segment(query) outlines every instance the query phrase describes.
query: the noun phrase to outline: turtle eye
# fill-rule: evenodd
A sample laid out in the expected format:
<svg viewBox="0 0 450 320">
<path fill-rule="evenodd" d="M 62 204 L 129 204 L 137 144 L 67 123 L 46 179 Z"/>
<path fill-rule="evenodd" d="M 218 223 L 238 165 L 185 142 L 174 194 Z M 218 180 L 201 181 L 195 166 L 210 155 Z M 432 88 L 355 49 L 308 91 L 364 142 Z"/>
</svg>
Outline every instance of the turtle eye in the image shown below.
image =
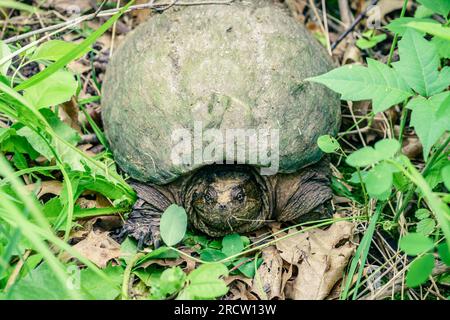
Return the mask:
<svg viewBox="0 0 450 320">
<path fill-rule="evenodd" d="M 209 192 L 205 193 L 204 197 L 205 201 L 209 204 L 212 203 L 213 199 Z"/>
<path fill-rule="evenodd" d="M 244 198 L 244 196 L 243 192 L 240 192 L 236 194 L 234 198 L 236 198 L 234 199 L 240 202 L 243 202 Z"/>
</svg>

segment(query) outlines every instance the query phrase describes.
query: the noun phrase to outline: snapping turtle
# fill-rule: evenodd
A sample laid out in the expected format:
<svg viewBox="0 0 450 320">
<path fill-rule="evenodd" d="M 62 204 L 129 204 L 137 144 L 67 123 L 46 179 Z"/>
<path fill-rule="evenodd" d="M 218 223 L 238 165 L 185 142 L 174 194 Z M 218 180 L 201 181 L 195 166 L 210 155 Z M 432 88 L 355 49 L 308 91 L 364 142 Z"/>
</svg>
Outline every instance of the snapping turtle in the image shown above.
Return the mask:
<svg viewBox="0 0 450 320">
<path fill-rule="evenodd" d="M 233 232 L 246 232 L 257 229 L 267 221 L 303 221 L 329 215 L 331 198 L 329 166 L 315 143 L 321 134 L 336 134 L 340 121 L 340 98 L 322 85 L 306 82 L 306 78 L 327 72 L 333 67 L 324 49 L 284 8 L 267 0 L 251 1 L 237 1 L 228 6 L 208 5 L 172 9 L 154 17 L 134 30 L 116 51 L 108 67 L 103 86 L 103 119 L 106 134 L 118 165 L 131 177 L 139 198 L 122 231 L 147 244 L 151 243 L 157 232 L 158 217 L 170 205 L 175 203 L 185 208 L 191 225 L 211 236 L 220 236 Z"/>
</svg>

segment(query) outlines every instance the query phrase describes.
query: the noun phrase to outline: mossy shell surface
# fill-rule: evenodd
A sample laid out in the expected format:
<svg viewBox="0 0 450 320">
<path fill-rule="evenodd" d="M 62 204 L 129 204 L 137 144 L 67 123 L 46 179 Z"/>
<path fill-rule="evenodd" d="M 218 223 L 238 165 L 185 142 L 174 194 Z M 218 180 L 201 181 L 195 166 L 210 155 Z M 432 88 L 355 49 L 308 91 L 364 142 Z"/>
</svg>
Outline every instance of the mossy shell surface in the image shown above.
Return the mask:
<svg viewBox="0 0 450 320">
<path fill-rule="evenodd" d="M 338 96 L 322 85 L 305 81 L 306 78 L 325 73 L 333 67 L 325 50 L 302 25 L 295 20 L 286 10 L 267 1 L 243 2 L 238 1 L 230 5 L 204 5 L 172 9 L 152 17 L 129 34 L 115 53 L 108 67 L 103 85 L 102 102 L 105 131 L 116 160 L 122 169 L 133 178 L 145 182 L 165 184 L 206 164 L 194 158 L 210 143 L 207 139 L 195 140 L 199 127 L 204 136 L 206 132 L 226 135 L 228 129 L 279 130 L 279 140 L 278 156 L 278 172 L 291 173 L 318 161 L 322 155 L 315 142 L 320 135 L 337 133 L 340 121 L 340 101 Z M 173 138 L 180 132 L 191 132 L 192 141 L 184 145 L 193 155 L 191 163 L 174 161 L 174 151 L 181 141 Z M 253 143 L 246 143 L 247 158 L 258 152 L 258 147 Z M 229 153 L 223 151 L 222 160 L 229 160 Z M 259 159 L 254 166 L 268 166 Z"/>
</svg>

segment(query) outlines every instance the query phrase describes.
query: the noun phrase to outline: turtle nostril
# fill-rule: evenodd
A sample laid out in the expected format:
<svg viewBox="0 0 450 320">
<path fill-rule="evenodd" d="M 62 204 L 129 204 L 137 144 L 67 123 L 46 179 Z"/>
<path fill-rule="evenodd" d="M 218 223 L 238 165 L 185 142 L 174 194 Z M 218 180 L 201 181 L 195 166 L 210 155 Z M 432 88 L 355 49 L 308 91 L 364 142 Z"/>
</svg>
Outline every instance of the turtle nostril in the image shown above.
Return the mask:
<svg viewBox="0 0 450 320">
<path fill-rule="evenodd" d="M 226 205 L 224 204 L 219 204 L 218 207 L 220 210 L 225 210 L 226 209 Z"/>
</svg>

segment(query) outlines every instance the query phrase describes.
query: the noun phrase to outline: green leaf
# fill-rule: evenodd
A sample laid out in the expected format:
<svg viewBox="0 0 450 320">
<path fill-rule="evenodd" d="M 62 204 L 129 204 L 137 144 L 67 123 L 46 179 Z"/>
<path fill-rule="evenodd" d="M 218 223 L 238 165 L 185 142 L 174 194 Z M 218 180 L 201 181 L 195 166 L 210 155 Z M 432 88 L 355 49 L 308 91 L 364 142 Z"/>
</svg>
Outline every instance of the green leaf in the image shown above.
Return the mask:
<svg viewBox="0 0 450 320">
<path fill-rule="evenodd" d="M 410 87 L 423 96 L 428 97 L 440 92 L 446 87 L 445 82 L 438 82 L 440 74 L 438 70 L 440 63 L 439 55 L 435 46 L 430 42 L 424 39 L 423 36 L 414 30 L 407 30 L 398 45 L 399 49 L 400 61 L 392 64 L 393 66 Z"/>
<path fill-rule="evenodd" d="M 71 51 L 78 47 L 77 43 L 63 41 L 61 40 L 51 40 L 44 43 L 37 48 L 33 54 L 30 59 L 34 61 L 37 60 L 44 60 L 55 61 L 60 59 Z M 78 59 L 91 49 L 89 46 L 85 51 L 79 54 Z"/>
<path fill-rule="evenodd" d="M 367 189 L 368 194 L 372 197 L 379 199 L 380 197 L 384 198 L 383 196 L 391 190 L 393 182 L 393 174 L 389 166 L 384 163 L 380 163 L 375 166 L 372 170 L 370 170 L 364 181 Z"/>
<path fill-rule="evenodd" d="M 180 290 L 184 286 L 186 275 L 180 267 L 176 266 L 166 270 L 161 274 L 160 281 L 160 290 L 163 295 L 171 295 Z"/>
<path fill-rule="evenodd" d="M 187 292 L 185 294 L 189 297 L 200 299 L 210 299 L 222 296 L 228 292 L 228 288 L 223 280 L 218 278 L 220 277 L 228 275 L 228 269 L 222 264 L 204 264 L 199 267 L 190 273 L 188 277 L 189 284 L 185 290 Z"/>
<path fill-rule="evenodd" d="M 420 220 L 428 218 L 430 215 L 430 211 L 428 209 L 422 208 L 420 209 L 418 209 L 415 213 L 415 217 Z"/>
<path fill-rule="evenodd" d="M 416 230 L 417 233 L 420 233 L 424 235 L 428 235 L 432 233 L 434 230 L 436 226 L 436 222 L 431 218 L 425 218 L 417 223 Z"/>
<path fill-rule="evenodd" d="M 318 138 L 317 143 L 319 147 L 323 152 L 328 153 L 332 153 L 336 151 L 340 148 L 339 142 L 333 137 L 329 135 L 323 135 Z"/>
<path fill-rule="evenodd" d="M 180 242 L 183 238 L 186 232 L 187 226 L 187 216 L 185 210 L 181 207 L 173 204 L 166 209 L 161 218 L 160 227 L 161 238 L 167 246 L 173 246 Z"/>
<path fill-rule="evenodd" d="M 120 286 L 122 282 L 124 270 L 121 266 L 109 266 L 102 271 L 107 275 L 111 282 L 108 282 L 102 279 L 92 270 L 88 268 L 80 271 L 81 281 L 81 292 L 85 299 L 106 300 L 112 300 L 116 298 L 120 293 Z"/>
<path fill-rule="evenodd" d="M 411 117 L 411 121 L 410 125 L 414 127 L 417 134 L 418 135 L 423 146 L 423 154 L 426 161 L 432 147 L 445 132 L 450 129 L 450 123 L 448 120 L 450 117 L 450 92 L 444 92 L 427 99 L 420 97 L 413 99 L 408 103 L 407 108 L 412 109 Z"/>
<path fill-rule="evenodd" d="M 253 260 L 243 263 L 245 261 L 249 259 L 244 257 L 240 259 L 234 263 L 234 267 L 235 266 L 241 265 L 237 268 L 242 274 L 248 278 L 254 278 L 256 272 L 255 269 L 255 261 Z M 259 268 L 263 261 L 260 257 L 256 263 L 256 268 Z"/>
<path fill-rule="evenodd" d="M 239 253 L 244 249 L 244 245 L 242 239 L 240 235 L 236 233 L 233 234 L 229 235 L 228 235 L 223 238 L 222 243 L 222 251 L 227 257 L 235 255 Z"/>
<path fill-rule="evenodd" d="M 340 99 L 347 100 L 357 101 L 373 99 L 373 111 L 376 113 L 384 111 L 390 107 L 403 101 L 412 95 L 412 92 L 404 80 L 399 76 L 395 70 L 373 59 L 367 59 L 368 67 L 364 67 L 359 65 L 347 65 L 333 70 L 325 74 L 315 77 L 306 80 L 323 84 L 342 95 Z"/>
<path fill-rule="evenodd" d="M 420 32 L 427 33 L 440 38 L 444 39 L 448 41 L 450 40 L 450 29 L 449 27 L 445 27 L 438 23 L 433 23 L 437 21 L 431 20 L 433 21 L 423 22 L 414 21 L 407 23 L 406 27 L 414 29 Z"/>
<path fill-rule="evenodd" d="M 28 127 L 24 127 L 18 130 L 17 129 L 17 134 L 20 136 L 24 137 L 28 141 L 35 151 L 42 155 L 49 160 L 53 159 L 54 155 L 45 139 L 43 138 L 34 131 L 32 130 Z"/>
<path fill-rule="evenodd" d="M 162 246 L 148 253 L 137 261 L 136 266 L 138 266 L 145 262 L 149 260 L 156 259 L 176 259 L 180 256 L 177 252 L 170 248 L 163 246 Z"/>
<path fill-rule="evenodd" d="M 420 285 L 427 281 L 427 280 L 431 274 L 434 267 L 434 258 L 432 254 L 427 254 L 423 256 L 416 259 L 410 264 L 406 277 L 406 284 L 410 287 L 415 287 Z"/>
<path fill-rule="evenodd" d="M 446 0 L 416 0 L 424 6 L 432 10 L 436 13 L 438 13 L 442 15 L 446 18 L 448 15 L 450 11 L 450 1 Z"/>
<path fill-rule="evenodd" d="M 425 23 L 432 24 L 440 27 L 440 23 L 430 18 L 421 18 L 405 17 L 401 17 L 403 18 L 398 18 L 389 23 L 386 27 L 390 31 L 399 35 L 403 35 L 408 29 L 410 27 L 410 23 Z M 427 31 L 423 31 L 424 34 Z"/>
<path fill-rule="evenodd" d="M 216 262 L 227 258 L 227 254 L 226 256 L 222 251 L 210 248 L 205 248 L 207 249 L 202 250 L 200 254 L 200 259 L 204 261 L 211 262 Z"/>
<path fill-rule="evenodd" d="M 358 150 L 357 150 L 348 156 L 346 160 L 346 163 L 353 167 L 365 167 L 376 163 L 382 159 L 382 157 L 374 148 L 370 147 L 365 147 Z"/>
<path fill-rule="evenodd" d="M 434 245 L 433 241 L 428 237 L 422 234 L 416 233 L 409 233 L 400 239 L 399 245 L 402 250 L 409 255 L 413 256 L 421 254 L 426 252 L 432 249 Z"/>
<path fill-rule="evenodd" d="M 10 55 L 11 55 L 11 51 L 9 48 L 9 46 L 2 41 L 0 41 L 0 59 L 1 59 Z M 6 76 L 7 74 L 7 72 L 11 64 L 11 60 L 9 60 L 0 66 L 0 73 Z"/>
<path fill-rule="evenodd" d="M 450 266 L 450 250 L 448 244 L 445 242 L 438 245 L 437 249 L 439 256 L 444 263 L 448 266 Z"/>
<path fill-rule="evenodd" d="M 356 45 L 361 49 L 367 49 L 375 47 L 375 46 L 383 41 L 387 38 L 386 34 L 381 34 L 379 35 L 373 36 L 369 38 L 361 38 L 356 41 Z"/>
<path fill-rule="evenodd" d="M 24 98 L 32 104 L 37 109 L 45 107 L 54 106 L 70 100 L 77 90 L 78 84 L 71 72 L 61 70 L 55 73 L 38 83 L 24 90 Z"/>
<path fill-rule="evenodd" d="M 419 5 L 416 10 L 414 14 L 414 17 L 417 18 L 427 18 L 432 16 L 434 12 L 434 11 L 422 5 Z"/>
<path fill-rule="evenodd" d="M 400 144 L 397 140 L 393 139 L 384 139 L 377 142 L 374 147 L 375 149 L 383 160 L 389 159 L 393 158 L 400 149 Z"/>
<path fill-rule="evenodd" d="M 447 189 L 448 190 L 450 191 L 450 165 L 446 165 L 448 166 L 443 167 L 441 171 L 442 178 L 445 186 Z"/>
<path fill-rule="evenodd" d="M 438 51 L 438 53 L 441 59 L 450 59 L 450 41 L 445 39 L 441 38 L 435 36 L 435 37 L 432 38 L 431 43 L 433 43 L 437 49 Z"/>
<path fill-rule="evenodd" d="M 129 237 L 128 237 L 121 243 L 120 250 L 120 258 L 124 260 L 127 265 L 130 261 L 136 254 L 138 250 L 137 245 L 135 241 Z"/>
</svg>

